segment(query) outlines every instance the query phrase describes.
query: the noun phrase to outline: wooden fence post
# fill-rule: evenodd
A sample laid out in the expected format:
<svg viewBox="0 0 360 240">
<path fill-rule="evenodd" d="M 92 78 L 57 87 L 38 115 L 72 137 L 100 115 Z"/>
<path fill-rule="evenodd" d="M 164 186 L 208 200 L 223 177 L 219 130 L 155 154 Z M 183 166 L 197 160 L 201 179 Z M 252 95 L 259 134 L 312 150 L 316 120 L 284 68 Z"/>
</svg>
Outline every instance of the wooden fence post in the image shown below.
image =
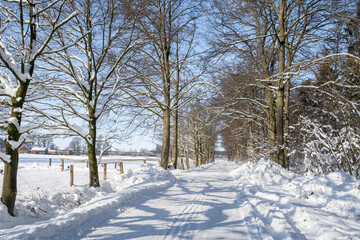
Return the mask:
<svg viewBox="0 0 360 240">
<path fill-rule="evenodd" d="M 74 166 L 72 165 L 70 165 L 70 187 L 74 186 L 73 185 L 74 175 Z"/>
<path fill-rule="evenodd" d="M 87 159 L 86 164 L 87 169 L 89 166 L 89 161 Z"/>
<path fill-rule="evenodd" d="M 117 166 L 117 163 L 115 163 L 115 170 Z"/>
<path fill-rule="evenodd" d="M 53 159 L 49 158 L 49 166 L 51 166 L 52 160 Z"/>
<path fill-rule="evenodd" d="M 123 174 L 124 173 L 123 166 L 123 162 L 121 162 L 119 163 L 120 169 L 120 174 Z"/>
<path fill-rule="evenodd" d="M 107 164 L 103 164 L 104 170 L 104 175 L 103 179 L 106 180 L 107 178 Z"/>
<path fill-rule="evenodd" d="M 61 159 L 61 170 L 63 173 L 64 169 L 64 159 Z"/>
<path fill-rule="evenodd" d="M 145 160 L 144 158 L 143 163 L 146 164 L 146 159 Z"/>
</svg>

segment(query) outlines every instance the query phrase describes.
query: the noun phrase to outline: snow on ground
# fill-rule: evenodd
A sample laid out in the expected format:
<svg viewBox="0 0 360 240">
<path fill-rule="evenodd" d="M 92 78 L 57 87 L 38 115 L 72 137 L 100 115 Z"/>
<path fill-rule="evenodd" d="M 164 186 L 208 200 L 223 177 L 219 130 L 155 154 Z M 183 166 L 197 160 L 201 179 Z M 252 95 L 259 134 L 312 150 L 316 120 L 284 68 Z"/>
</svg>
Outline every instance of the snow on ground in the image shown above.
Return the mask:
<svg viewBox="0 0 360 240">
<path fill-rule="evenodd" d="M 265 235 L 269 235 L 275 239 L 359 239 L 360 233 L 360 182 L 348 174 L 341 172 L 334 172 L 324 176 L 317 176 L 309 175 L 301 176 L 286 170 L 272 162 L 262 160 L 255 164 L 250 163 L 244 164 L 232 172 L 235 178 L 239 189 L 238 194 L 238 200 L 242 210 L 242 218 L 246 220 L 249 224 L 255 226 L 257 232 L 260 236 Z"/>
<path fill-rule="evenodd" d="M 134 162 L 124 162 L 124 174 L 120 175 L 118 165 L 115 169 L 115 164 L 108 164 L 107 169 L 107 180 L 103 182 L 103 167 L 99 164 L 99 175 L 101 187 L 96 189 L 88 187 L 89 179 L 89 171 L 84 162 L 65 161 L 65 171 L 61 173 L 60 161 L 59 156 L 51 156 L 52 160 L 51 166 L 49 166 L 49 155 L 21 155 L 18 173 L 18 192 L 15 210 L 16 218 L 8 216 L 6 207 L 0 203 L 0 229 L 5 229 L 20 225 L 29 224 L 50 219 L 64 214 L 74 209 L 87 204 L 91 201 L 98 201 L 110 194 L 120 192 L 127 188 L 140 184 L 153 183 L 162 188 L 170 183 L 169 173 L 157 167 L 157 162 L 148 160 L 145 166 L 142 161 Z M 74 186 L 70 188 L 70 173 L 69 168 L 70 164 L 74 164 Z M 0 179 L 0 186 L 2 186 L 2 176 Z"/>
<path fill-rule="evenodd" d="M 101 187 L 96 189 L 87 187 L 88 170 L 83 163 L 75 162 L 75 186 L 69 188 L 69 171 L 60 172 L 59 163 L 54 163 L 51 167 L 47 166 L 48 158 L 36 163 L 27 162 L 20 165 L 19 174 L 19 193 L 16 206 L 16 218 L 8 216 L 4 206 L 0 206 L 0 239 L 245 239 L 357 239 L 360 234 L 360 182 L 346 173 L 335 172 L 323 177 L 309 175 L 301 176 L 288 171 L 271 162 L 262 160 L 257 163 L 249 163 L 238 165 L 224 161 L 220 161 L 187 171 L 174 170 L 170 172 L 162 170 L 155 165 L 156 161 L 145 164 L 141 162 L 124 163 L 125 174 L 120 175 L 117 169 L 108 165 L 108 180 L 101 182 Z"/>
</svg>

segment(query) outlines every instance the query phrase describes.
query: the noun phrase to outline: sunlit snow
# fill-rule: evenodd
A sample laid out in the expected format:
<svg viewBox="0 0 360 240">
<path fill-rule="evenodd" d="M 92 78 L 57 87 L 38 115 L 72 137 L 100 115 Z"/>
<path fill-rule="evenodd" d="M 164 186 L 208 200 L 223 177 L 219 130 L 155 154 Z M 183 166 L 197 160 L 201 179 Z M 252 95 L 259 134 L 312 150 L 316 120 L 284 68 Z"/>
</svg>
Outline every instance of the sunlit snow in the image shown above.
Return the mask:
<svg viewBox="0 0 360 240">
<path fill-rule="evenodd" d="M 165 171 L 158 167 L 156 161 L 124 163 L 125 172 L 122 176 L 112 163 L 107 165 L 108 180 L 102 180 L 103 169 L 100 165 L 101 187 L 96 189 L 87 187 L 88 179 L 88 170 L 85 163 L 75 162 L 75 182 L 73 187 L 69 187 L 69 171 L 60 172 L 59 160 L 54 159 L 50 168 L 48 164 L 48 155 L 36 160 L 23 155 L 19 170 L 19 191 L 15 218 L 8 215 L 4 206 L 1 206 L 0 239 L 356 239 L 360 234 L 360 198 L 359 181 L 346 173 L 334 172 L 326 176 L 300 175 L 290 172 L 269 161 L 262 160 L 257 163 L 249 163 L 238 165 L 225 161 L 220 161 L 190 170 L 183 171 L 179 170 Z"/>
</svg>

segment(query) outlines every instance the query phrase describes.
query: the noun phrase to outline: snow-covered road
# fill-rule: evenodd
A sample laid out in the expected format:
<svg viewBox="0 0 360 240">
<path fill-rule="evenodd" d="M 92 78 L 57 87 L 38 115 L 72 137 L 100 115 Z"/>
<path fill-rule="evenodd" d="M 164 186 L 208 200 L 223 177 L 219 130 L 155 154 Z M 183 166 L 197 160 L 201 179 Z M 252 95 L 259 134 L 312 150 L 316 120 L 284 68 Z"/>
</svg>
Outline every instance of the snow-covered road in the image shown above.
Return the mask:
<svg viewBox="0 0 360 240">
<path fill-rule="evenodd" d="M 275 166 L 262 164 L 252 171 L 240 168 L 237 173 L 243 176 L 236 175 L 237 164 L 220 161 L 192 171 L 175 171 L 174 174 L 177 178 L 177 182 L 171 187 L 162 192 L 150 195 L 129 205 L 107 220 L 91 227 L 81 238 L 88 239 L 277 239 L 358 239 L 360 235 L 360 225 L 358 221 L 337 215 L 333 208 L 328 208 L 318 199 L 313 202 L 307 200 L 309 196 L 301 197 L 295 189 L 299 187 L 295 175 Z M 341 176 L 335 174 L 333 182 L 340 181 Z M 267 175 L 267 168 L 275 168 L 271 175 Z M 328 197 L 327 202 L 333 201 Z"/>
<path fill-rule="evenodd" d="M 0 239 L 62 239 L 276 239 L 359 239 L 360 233 L 360 182 L 348 174 L 336 172 L 321 177 L 309 175 L 301 176 L 288 171 L 269 161 L 262 160 L 257 163 L 248 163 L 240 165 L 224 161 L 220 161 L 191 170 L 185 171 L 175 170 L 171 174 L 155 167 L 143 165 L 137 170 L 119 178 L 115 174 L 108 184 L 103 183 L 105 190 L 111 185 L 115 192 L 104 193 L 67 213 L 42 222 L 38 222 L 28 225 L 20 225 L 11 229 L 0 230 Z M 127 188 L 119 188 L 117 184 L 125 184 Z"/>
<path fill-rule="evenodd" d="M 244 221 L 240 218 L 239 205 L 237 201 L 236 187 L 234 179 L 229 173 L 234 169 L 234 165 L 221 163 L 222 164 L 212 165 L 204 168 L 200 171 L 195 172 L 177 172 L 176 176 L 178 180 L 175 185 L 160 193 L 155 196 L 148 196 L 144 201 L 136 202 L 134 205 L 120 211 L 120 213 L 106 221 L 96 226 L 85 235 L 85 239 L 195 239 L 242 239 L 249 235 L 247 226 Z"/>
</svg>

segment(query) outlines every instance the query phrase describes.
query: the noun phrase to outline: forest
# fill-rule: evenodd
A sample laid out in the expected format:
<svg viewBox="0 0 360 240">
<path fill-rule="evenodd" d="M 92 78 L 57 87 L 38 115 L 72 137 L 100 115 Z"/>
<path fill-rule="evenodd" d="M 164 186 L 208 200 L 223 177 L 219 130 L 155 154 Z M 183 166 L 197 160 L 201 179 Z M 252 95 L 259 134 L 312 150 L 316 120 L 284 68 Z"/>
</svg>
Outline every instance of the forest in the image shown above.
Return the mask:
<svg viewBox="0 0 360 240">
<path fill-rule="evenodd" d="M 169 0 L 38 0 L 2 0 L 0 4 L 0 131 L 0 158 L 4 164 L 4 176 L 1 200 L 13 216 L 17 189 L 17 173 L 19 161 L 19 147 L 33 138 L 63 136 L 78 137 L 86 142 L 89 165 L 89 186 L 96 187 L 100 186 L 97 161 L 112 144 L 139 129 L 160 139 L 161 153 L 160 166 L 165 169 L 169 167 L 188 169 L 192 160 L 198 166 L 214 161 L 218 141 L 226 152 L 229 160 L 236 162 L 270 159 L 284 168 L 300 173 L 311 171 L 318 175 L 340 170 L 359 178 L 360 170 L 360 95 L 360 0 Z"/>
</svg>

